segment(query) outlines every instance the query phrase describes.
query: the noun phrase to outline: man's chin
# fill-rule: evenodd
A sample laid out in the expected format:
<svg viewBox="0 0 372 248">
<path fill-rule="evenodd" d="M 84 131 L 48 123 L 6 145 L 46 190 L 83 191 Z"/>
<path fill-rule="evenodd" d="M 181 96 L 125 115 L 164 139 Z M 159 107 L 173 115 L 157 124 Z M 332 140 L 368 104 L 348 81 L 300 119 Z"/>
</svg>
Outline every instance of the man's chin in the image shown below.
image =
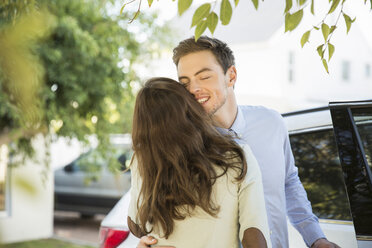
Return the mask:
<svg viewBox="0 0 372 248">
<path fill-rule="evenodd" d="M 206 109 L 207 114 L 211 117 L 212 117 L 216 114 L 217 110 L 218 109 L 211 109 L 213 110 L 209 110 L 207 111 Z"/>
</svg>

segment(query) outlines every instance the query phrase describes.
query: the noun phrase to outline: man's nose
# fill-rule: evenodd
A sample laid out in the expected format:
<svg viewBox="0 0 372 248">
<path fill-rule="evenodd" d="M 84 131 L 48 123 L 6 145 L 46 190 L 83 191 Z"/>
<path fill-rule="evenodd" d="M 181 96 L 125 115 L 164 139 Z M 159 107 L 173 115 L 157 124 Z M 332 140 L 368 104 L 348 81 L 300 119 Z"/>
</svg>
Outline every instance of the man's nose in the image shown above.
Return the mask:
<svg viewBox="0 0 372 248">
<path fill-rule="evenodd" d="M 190 85 L 189 90 L 191 94 L 194 94 L 200 91 L 201 89 L 199 82 L 196 80 L 194 80 L 190 82 Z"/>
</svg>

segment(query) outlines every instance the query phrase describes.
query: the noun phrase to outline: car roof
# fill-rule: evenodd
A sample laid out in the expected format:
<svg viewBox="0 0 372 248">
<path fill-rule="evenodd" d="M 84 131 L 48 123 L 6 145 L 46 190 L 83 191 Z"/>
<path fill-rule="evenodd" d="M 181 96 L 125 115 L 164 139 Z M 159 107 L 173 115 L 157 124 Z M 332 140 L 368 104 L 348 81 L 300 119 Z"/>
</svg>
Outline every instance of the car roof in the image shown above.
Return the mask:
<svg viewBox="0 0 372 248">
<path fill-rule="evenodd" d="M 109 138 L 110 140 L 111 145 L 116 146 L 131 147 L 132 145 L 132 143 L 131 134 L 110 134 Z"/>
<path fill-rule="evenodd" d="M 327 129 L 332 127 L 332 121 L 328 105 L 324 107 L 315 108 L 298 111 L 291 112 L 282 114 L 282 115 L 287 126 L 289 132 L 292 133 L 303 131 L 311 131 L 315 129 Z"/>
</svg>

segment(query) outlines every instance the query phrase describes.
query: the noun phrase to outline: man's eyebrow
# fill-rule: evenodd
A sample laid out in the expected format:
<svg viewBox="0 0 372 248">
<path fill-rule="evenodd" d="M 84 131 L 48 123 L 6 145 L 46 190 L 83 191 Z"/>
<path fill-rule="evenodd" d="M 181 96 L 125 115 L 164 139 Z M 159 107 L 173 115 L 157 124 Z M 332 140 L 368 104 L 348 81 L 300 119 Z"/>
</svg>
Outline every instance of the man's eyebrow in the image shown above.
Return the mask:
<svg viewBox="0 0 372 248">
<path fill-rule="evenodd" d="M 193 75 L 195 76 L 199 74 L 206 71 L 213 71 L 209 68 L 204 68 L 200 70 Z"/>
<path fill-rule="evenodd" d="M 189 78 L 185 76 L 181 76 L 177 78 L 179 79 L 177 80 L 181 81 L 183 79 L 187 79 L 188 81 Z"/>
<path fill-rule="evenodd" d="M 201 73 L 207 71 L 212 71 L 212 69 L 208 68 L 202 68 L 202 69 L 198 71 L 193 75 L 196 76 Z M 186 76 L 181 76 L 178 78 L 179 80 L 184 79 L 190 79 Z"/>
</svg>

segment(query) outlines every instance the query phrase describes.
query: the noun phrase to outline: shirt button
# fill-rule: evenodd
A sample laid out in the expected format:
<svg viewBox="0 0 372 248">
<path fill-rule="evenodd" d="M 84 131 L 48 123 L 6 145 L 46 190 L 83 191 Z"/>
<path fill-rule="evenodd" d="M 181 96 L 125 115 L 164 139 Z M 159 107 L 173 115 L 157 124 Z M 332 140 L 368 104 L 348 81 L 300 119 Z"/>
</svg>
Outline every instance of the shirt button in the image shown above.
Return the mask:
<svg viewBox="0 0 372 248">
<path fill-rule="evenodd" d="M 270 230 L 270 235 L 272 235 L 272 230 Z"/>
</svg>

